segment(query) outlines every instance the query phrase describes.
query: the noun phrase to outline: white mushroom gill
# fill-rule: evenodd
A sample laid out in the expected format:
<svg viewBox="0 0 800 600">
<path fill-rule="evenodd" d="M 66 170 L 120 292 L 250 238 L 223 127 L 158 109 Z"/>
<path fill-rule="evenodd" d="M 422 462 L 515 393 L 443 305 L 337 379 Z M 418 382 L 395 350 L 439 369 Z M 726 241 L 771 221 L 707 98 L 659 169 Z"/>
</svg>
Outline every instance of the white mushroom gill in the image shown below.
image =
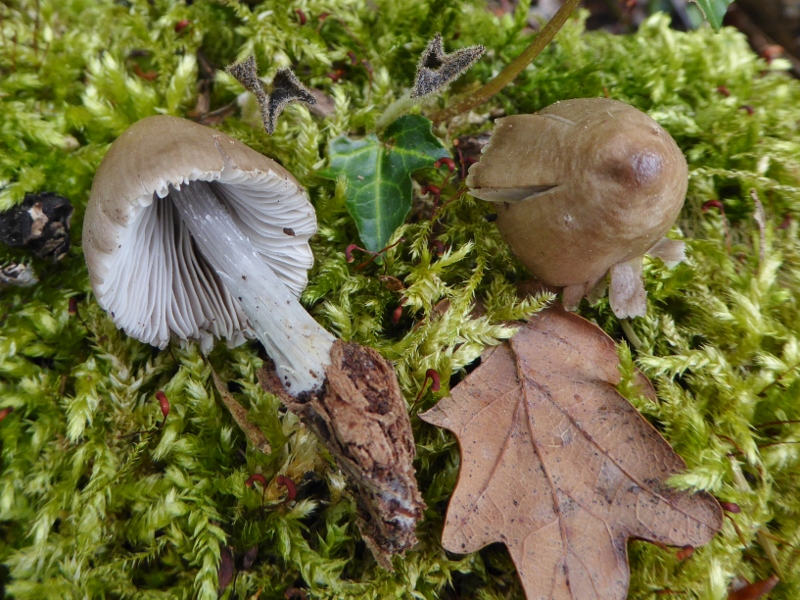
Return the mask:
<svg viewBox="0 0 800 600">
<path fill-rule="evenodd" d="M 117 231 L 118 251 L 106 255 L 102 261 L 101 283 L 95 289 L 100 303 L 129 335 L 162 348 L 167 347 L 172 333 L 181 339 L 199 339 L 204 349 L 210 348 L 214 338 L 226 338 L 231 346 L 242 344 L 246 336 L 253 337 L 245 314 L 202 257 L 197 254 L 189 232 L 167 195 L 170 189 L 166 183 L 163 188 L 136 201 L 127 226 Z M 307 239 L 316 232 L 315 216 L 305 200 L 299 203 L 296 188 L 280 178 L 265 173 L 255 181 L 234 169 L 226 169 L 218 176 L 217 190 L 234 222 L 250 241 L 264 263 L 268 264 L 295 296 L 299 296 L 307 282 L 306 270 L 313 264 L 313 257 Z M 206 182 L 184 180 L 183 187 L 198 185 Z"/>
<path fill-rule="evenodd" d="M 169 196 L 202 255 L 247 316 L 252 330 L 275 363 L 277 374 L 287 391 L 293 396 L 320 389 L 325 379 L 325 368 L 331 364 L 330 354 L 335 338 L 317 323 L 305 310 L 295 296 L 270 267 L 260 259 L 257 246 L 252 244 L 239 225 L 235 213 L 226 208 L 224 188 L 217 183 L 195 182 L 180 189 L 170 187 Z"/>
<path fill-rule="evenodd" d="M 171 330 L 184 338 L 199 338 L 208 345 L 211 341 L 211 335 L 228 339 L 231 344 L 240 344 L 244 339 L 241 333 L 247 318 L 206 265 L 193 250 L 191 237 L 186 227 L 180 224 L 171 202 L 159 199 L 146 209 L 140 210 L 128 229 L 129 238 L 119 244 L 128 251 L 116 253 L 100 288 L 107 309 L 129 335 L 163 348 L 168 344 Z"/>
</svg>

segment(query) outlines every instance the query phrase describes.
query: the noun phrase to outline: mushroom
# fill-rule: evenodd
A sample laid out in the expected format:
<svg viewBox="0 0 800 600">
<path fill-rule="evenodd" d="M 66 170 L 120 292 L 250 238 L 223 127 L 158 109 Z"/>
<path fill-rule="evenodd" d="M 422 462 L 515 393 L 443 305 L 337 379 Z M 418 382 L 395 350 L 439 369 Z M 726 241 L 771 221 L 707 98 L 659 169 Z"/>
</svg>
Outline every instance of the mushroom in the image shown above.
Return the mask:
<svg viewBox="0 0 800 600">
<path fill-rule="evenodd" d="M 683 154 L 668 133 L 646 114 L 624 103 L 606 98 L 566 100 L 552 105 L 535 114 L 511 116 L 499 119 L 479 162 L 471 167 L 466 182 L 474 196 L 497 204 L 497 226 L 528 271 L 548 285 L 562 287 L 565 307 L 574 311 L 583 296 L 598 297 L 604 293 L 606 276 L 610 273 L 610 305 L 619 319 L 646 314 L 646 294 L 642 277 L 643 254 L 658 256 L 670 266 L 684 259 L 684 243 L 664 238 L 681 210 L 687 189 L 688 169 Z"/>
<path fill-rule="evenodd" d="M 296 300 L 307 282 L 307 269 L 314 263 L 307 239 L 316 232 L 315 214 L 302 187 L 284 168 L 234 139 L 206 127 L 174 117 L 158 116 L 138 121 L 114 142 L 96 173 L 84 222 L 83 247 L 97 301 L 131 337 L 164 348 L 172 337 L 200 340 L 207 350 L 213 337 L 224 337 L 234 346 L 255 335 L 274 361 L 284 384 L 296 393 L 318 389 L 322 383 L 334 337 L 318 325 Z"/>
<path fill-rule="evenodd" d="M 415 484 L 413 465 L 414 443 L 406 408 L 393 367 L 374 350 L 338 340 L 318 324 L 298 302 L 314 259 L 307 240 L 316 232 L 316 216 L 305 191 L 290 173 L 276 163 L 229 136 L 190 121 L 167 116 L 153 116 L 135 123 L 114 142 L 96 172 L 84 222 L 83 249 L 97 301 L 129 335 L 164 349 L 171 338 L 199 340 L 207 350 L 215 337 L 224 337 L 232 346 L 254 336 L 259 339 L 276 366 L 267 381 L 289 408 L 301 414 L 320 437 L 361 491 L 360 501 L 372 547 L 390 553 L 406 549 L 416 541 L 414 527 L 424 505 Z"/>
</svg>

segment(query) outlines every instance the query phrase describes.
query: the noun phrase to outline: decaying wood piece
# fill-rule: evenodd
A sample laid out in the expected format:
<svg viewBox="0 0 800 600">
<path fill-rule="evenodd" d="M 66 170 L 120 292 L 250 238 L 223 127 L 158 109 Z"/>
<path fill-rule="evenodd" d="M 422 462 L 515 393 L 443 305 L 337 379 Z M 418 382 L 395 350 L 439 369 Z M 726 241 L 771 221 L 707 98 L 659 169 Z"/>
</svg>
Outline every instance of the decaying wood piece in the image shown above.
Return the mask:
<svg viewBox="0 0 800 600">
<path fill-rule="evenodd" d="M 447 512 L 442 542 L 445 549 L 460 553 L 473 552 L 494 541 L 507 545 L 528 598 L 556 600 L 623 600 L 626 595 L 629 579 L 626 543 L 630 537 L 676 546 L 699 546 L 708 542 L 721 528 L 722 512 L 715 498 L 704 492 L 692 494 L 675 490 L 666 483 L 670 476 L 685 470 L 685 463 L 656 431 L 614 387 L 621 381 L 613 340 L 596 326 L 556 305 L 537 314 L 511 340 L 484 353 L 482 364 L 431 410 L 419 416 L 425 421 L 451 430 L 458 438 L 462 459 L 458 482 Z"/>
<path fill-rule="evenodd" d="M 317 395 L 304 394 L 297 398 L 289 396 L 273 372 L 266 368 L 260 374 L 262 386 L 268 391 L 279 396 L 287 407 L 298 415 L 318 436 L 354 487 L 361 520 L 359 524 L 364 540 L 381 566 L 391 570 L 391 556 L 411 548 L 417 541 L 415 530 L 417 520 L 421 518 L 424 505 L 416 483 L 412 462 L 415 455 L 415 447 L 406 405 L 391 364 L 372 349 L 336 340 L 331 353 L 332 365 L 326 369 L 326 381 L 322 392 Z"/>
</svg>

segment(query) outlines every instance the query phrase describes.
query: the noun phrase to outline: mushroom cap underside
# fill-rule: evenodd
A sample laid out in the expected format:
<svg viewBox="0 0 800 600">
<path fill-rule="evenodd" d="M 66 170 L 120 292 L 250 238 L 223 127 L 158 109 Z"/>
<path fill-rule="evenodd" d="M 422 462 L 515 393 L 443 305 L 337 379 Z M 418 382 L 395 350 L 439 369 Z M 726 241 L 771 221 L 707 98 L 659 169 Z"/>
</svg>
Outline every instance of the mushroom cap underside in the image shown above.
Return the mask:
<svg viewBox="0 0 800 600">
<path fill-rule="evenodd" d="M 233 345 L 241 343 L 249 332 L 243 312 L 196 249 L 169 198 L 170 187 L 179 189 L 194 182 L 208 182 L 237 225 L 249 239 L 266 265 L 299 297 L 314 259 L 307 240 L 316 232 L 316 216 L 305 191 L 287 170 L 239 141 L 213 129 L 183 119 L 157 115 L 135 123 L 114 142 L 97 170 L 84 220 L 83 247 L 91 282 L 99 303 L 130 336 L 163 348 L 173 335 L 181 339 L 199 339 L 207 347 L 214 337 L 224 337 Z"/>
</svg>

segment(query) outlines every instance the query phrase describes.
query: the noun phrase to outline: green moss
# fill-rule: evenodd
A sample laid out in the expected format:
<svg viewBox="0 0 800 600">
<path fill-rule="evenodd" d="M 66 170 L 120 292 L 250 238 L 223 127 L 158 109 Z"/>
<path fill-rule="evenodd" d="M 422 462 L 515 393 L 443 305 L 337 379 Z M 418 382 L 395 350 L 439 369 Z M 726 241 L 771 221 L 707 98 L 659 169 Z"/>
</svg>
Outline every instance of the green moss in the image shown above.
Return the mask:
<svg viewBox="0 0 800 600">
<path fill-rule="evenodd" d="M 494 598 L 522 596 L 506 550 L 496 545 L 464 557 L 446 554 L 438 543 L 445 507 L 458 472 L 457 446 L 450 435 L 413 419 L 419 449 L 418 474 L 429 508 L 419 532 L 421 543 L 388 573 L 377 568 L 357 535 L 354 507 L 342 478 L 311 435 L 256 383 L 260 349 L 253 345 L 231 351 L 221 346 L 205 359 L 195 347 L 158 352 L 120 334 L 93 300 L 78 246 L 58 265 L 35 263 L 42 282 L 32 289 L 3 289 L 0 302 L 0 406 L 16 409 L 1 422 L 0 558 L 10 573 L 5 591 L 17 598 L 215 598 L 221 551 L 230 545 L 237 558 L 257 546 L 256 564 L 235 579 L 237 597 L 283 598 L 288 587 L 304 586 L 314 598 L 457 597 Z M 488 55 L 456 85 L 454 93 L 489 77 L 527 45 L 524 11 L 499 19 L 471 0 L 261 2 L 254 7 L 228 1 L 15 0 L 0 7 L 0 210 L 16 204 L 27 191 L 55 190 L 75 202 L 75 243 L 94 171 L 111 141 L 131 123 L 151 113 L 187 114 L 197 102 L 198 52 L 216 69 L 254 52 L 265 76 L 291 64 L 304 82 L 332 96 L 337 114 L 323 121 L 297 105 L 286 110 L 273 137 L 266 137 L 249 106 L 218 126 L 282 162 L 309 187 L 321 224 L 313 246 L 318 261 L 303 299 L 321 323 L 342 337 L 374 346 L 394 361 L 412 414 L 432 405 L 485 347 L 513 335 L 505 321 L 531 315 L 542 302 L 516 300 L 514 284 L 526 275 L 485 217 L 486 206 L 464 195 L 441 211 L 435 224 L 421 199 L 380 266 L 345 262 L 344 249 L 358 238 L 339 185 L 318 178 L 328 140 L 344 132 L 366 132 L 385 107 L 411 84 L 417 56 L 433 33 L 442 31 L 448 48 L 483 43 Z M 659 402 L 638 398 L 630 385 L 622 388 L 683 456 L 690 468 L 674 484 L 704 488 L 742 508 L 712 543 L 681 563 L 672 552 L 641 543 L 631 544 L 632 598 L 661 598 L 665 589 L 693 598 L 724 598 L 731 578 L 761 579 L 773 572 L 772 553 L 783 576 L 773 598 L 800 598 L 800 569 L 793 547 L 800 542 L 800 426 L 800 345 L 800 248 L 798 244 L 800 84 L 758 60 L 733 30 L 675 33 L 657 16 L 631 37 L 584 33 L 581 21 L 572 21 L 535 64 L 481 112 L 502 106 L 507 112 L 534 111 L 560 98 L 608 95 L 645 109 L 670 131 L 689 157 L 691 176 L 688 201 L 675 235 L 687 238 L 690 259 L 671 271 L 654 261 L 646 266 L 650 313 L 632 325 L 645 345 L 635 354 L 620 346 L 626 376 L 637 365 L 656 382 Z M 275 448 L 268 457 L 252 450 L 218 400 L 209 376 L 211 365 L 229 381 Z M 220 70 L 209 93 L 213 109 L 235 101 L 242 89 Z M 622 341 L 622 331 L 604 301 L 582 311 Z M 287 506 L 275 478 L 280 473 L 298 482 L 301 500 Z M 764 240 L 756 225 L 750 190 L 755 188 L 767 211 Z M 430 368 L 442 374 L 442 390 L 420 392 Z M 171 411 L 164 425 L 154 393 L 161 388 L 170 399 Z M 269 481 L 265 493 L 244 484 L 257 471 Z M 725 215 L 701 207 L 712 198 L 723 202 Z M 446 140 L 478 126 L 465 126 L 440 133 Z M 448 249 L 438 257 L 430 244 L 434 236 Z M 388 276 L 402 280 L 406 290 L 394 292 Z M 441 183 L 443 173 L 428 172 L 421 179 Z M 3 248 L 0 261 L 22 256 Z M 77 298 L 78 314 L 69 311 L 70 298 Z M 391 318 L 404 298 L 400 321 Z M 341 69 L 338 83 L 326 75 Z"/>
</svg>

